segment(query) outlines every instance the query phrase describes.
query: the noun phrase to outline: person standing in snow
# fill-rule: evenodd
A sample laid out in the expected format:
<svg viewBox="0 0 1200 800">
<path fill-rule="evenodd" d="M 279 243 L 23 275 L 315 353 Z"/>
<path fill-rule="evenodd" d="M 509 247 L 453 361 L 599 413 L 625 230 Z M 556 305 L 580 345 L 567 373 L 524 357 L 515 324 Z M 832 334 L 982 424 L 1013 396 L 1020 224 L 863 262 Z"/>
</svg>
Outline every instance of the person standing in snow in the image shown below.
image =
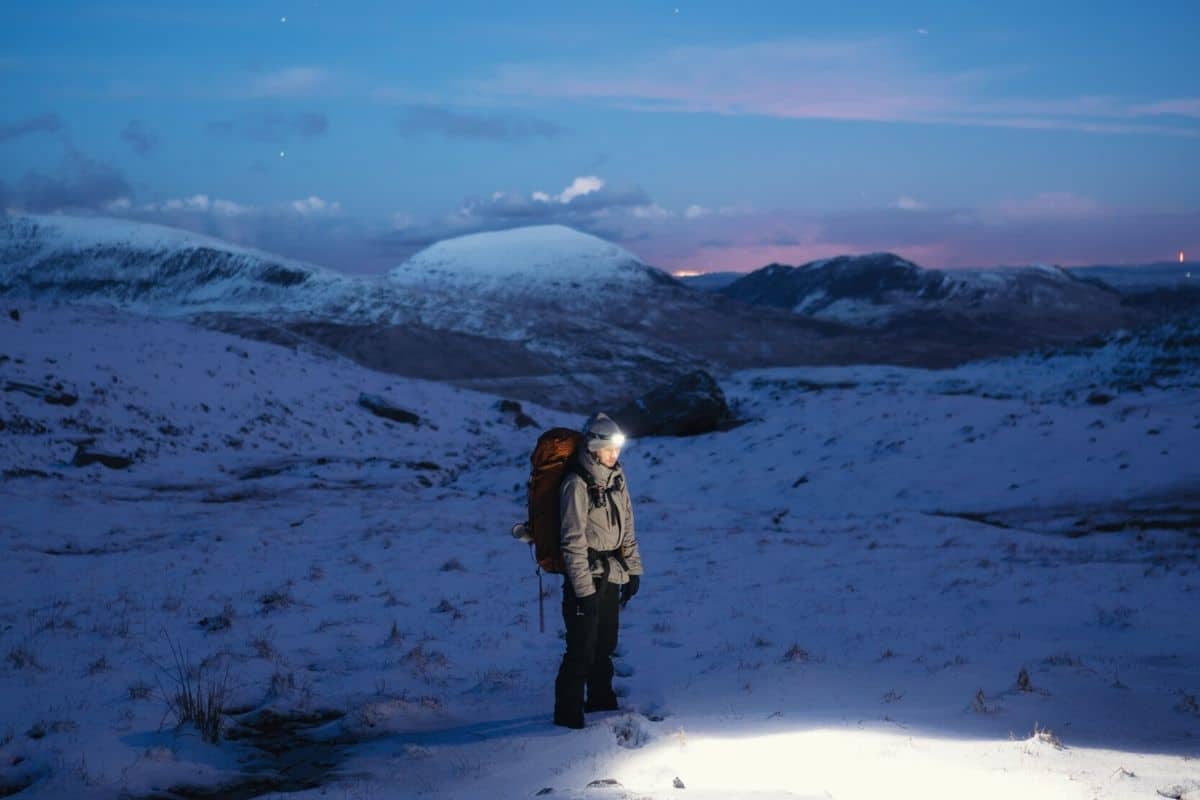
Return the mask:
<svg viewBox="0 0 1200 800">
<path fill-rule="evenodd" d="M 612 656 L 617 646 L 620 608 L 638 593 L 643 568 L 635 533 L 632 505 L 623 470 L 618 460 L 625 438 L 616 423 L 604 413 L 596 413 L 584 425 L 584 442 L 572 457 L 560 490 L 561 528 L 561 551 L 565 564 L 562 611 L 566 628 L 566 648 L 555 683 L 554 724 L 575 729 L 584 728 L 584 712 L 616 710 L 618 706 L 612 684 L 613 674 Z"/>
</svg>

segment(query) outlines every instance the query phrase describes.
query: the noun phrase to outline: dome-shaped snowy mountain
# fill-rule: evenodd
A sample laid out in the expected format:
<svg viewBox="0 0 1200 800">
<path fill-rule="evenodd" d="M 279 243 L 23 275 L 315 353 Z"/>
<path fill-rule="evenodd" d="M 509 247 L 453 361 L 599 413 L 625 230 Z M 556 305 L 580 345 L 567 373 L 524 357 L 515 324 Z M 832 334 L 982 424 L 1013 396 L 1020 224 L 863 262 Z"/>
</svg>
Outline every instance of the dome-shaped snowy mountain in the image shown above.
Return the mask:
<svg viewBox="0 0 1200 800">
<path fill-rule="evenodd" d="M 622 291 L 635 291 L 655 285 L 674 284 L 675 280 L 659 270 L 646 265 L 630 252 L 607 241 L 562 225 L 541 225 L 462 236 L 441 241 L 415 254 L 388 274 L 388 278 L 395 284 L 414 288 L 476 290 L 488 293 L 514 293 L 556 296 L 566 300 L 575 289 L 585 289 L 590 293 L 605 288 Z"/>
</svg>

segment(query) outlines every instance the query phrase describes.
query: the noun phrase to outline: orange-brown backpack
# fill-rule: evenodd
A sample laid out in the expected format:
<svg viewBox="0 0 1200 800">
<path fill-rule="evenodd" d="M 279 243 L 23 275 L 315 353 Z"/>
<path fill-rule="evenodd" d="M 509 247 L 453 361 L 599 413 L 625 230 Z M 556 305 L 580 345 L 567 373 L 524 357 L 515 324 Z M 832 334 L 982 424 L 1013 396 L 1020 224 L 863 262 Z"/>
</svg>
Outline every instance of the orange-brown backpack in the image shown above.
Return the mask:
<svg viewBox="0 0 1200 800">
<path fill-rule="evenodd" d="M 565 573 L 565 566 L 560 550 L 561 515 L 560 502 L 560 489 L 567 472 L 569 462 L 584 439 L 582 433 L 566 428 L 553 428 L 541 434 L 531 456 L 531 471 L 527 490 L 528 512 L 528 534 L 532 541 L 535 558 L 541 570 L 550 573 Z"/>
</svg>

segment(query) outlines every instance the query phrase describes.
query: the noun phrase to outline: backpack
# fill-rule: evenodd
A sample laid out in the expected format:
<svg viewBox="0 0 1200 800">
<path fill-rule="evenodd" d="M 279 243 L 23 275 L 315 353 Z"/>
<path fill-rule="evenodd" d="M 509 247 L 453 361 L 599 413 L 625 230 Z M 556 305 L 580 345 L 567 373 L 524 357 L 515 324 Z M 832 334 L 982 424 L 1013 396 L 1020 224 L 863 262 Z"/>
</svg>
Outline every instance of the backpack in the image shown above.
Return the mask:
<svg viewBox="0 0 1200 800">
<path fill-rule="evenodd" d="M 531 471 L 527 487 L 528 516 L 526 533 L 532 544 L 535 558 L 540 569 L 549 573 L 561 574 L 566 572 L 560 549 L 561 518 L 560 489 L 568 470 L 568 464 L 585 437 L 579 432 L 561 427 L 548 430 L 539 437 L 531 457 Z"/>
</svg>

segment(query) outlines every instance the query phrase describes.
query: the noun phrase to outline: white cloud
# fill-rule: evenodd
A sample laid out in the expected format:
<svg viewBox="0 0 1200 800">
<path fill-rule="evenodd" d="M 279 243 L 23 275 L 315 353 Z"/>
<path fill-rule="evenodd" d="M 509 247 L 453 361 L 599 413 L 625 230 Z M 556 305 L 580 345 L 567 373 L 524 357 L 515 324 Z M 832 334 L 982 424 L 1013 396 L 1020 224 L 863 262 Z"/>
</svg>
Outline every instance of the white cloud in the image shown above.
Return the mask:
<svg viewBox="0 0 1200 800">
<path fill-rule="evenodd" d="M 138 210 L 142 212 L 169 214 L 206 214 L 215 217 L 272 217 L 295 216 L 310 218 L 320 216 L 335 216 L 341 213 L 340 203 L 327 201 L 315 195 L 275 207 L 262 207 L 243 204 L 230 200 L 212 197 L 202 192 L 186 197 L 174 198 L 161 202 L 142 205 Z M 109 204 L 109 211 L 127 211 L 132 208 L 127 198 L 121 198 Z"/>
<path fill-rule="evenodd" d="M 218 198 L 214 199 L 203 193 L 199 193 L 188 197 L 170 199 L 163 202 L 146 204 L 140 207 L 139 211 L 154 213 L 196 213 L 227 217 L 242 216 L 257 213 L 261 209 Z M 131 204 L 126 200 L 124 207 L 120 206 L 123 198 L 114 202 L 110 211 L 130 211 Z"/>
<path fill-rule="evenodd" d="M 672 212 L 655 203 L 645 205 L 635 206 L 629 209 L 631 214 L 636 218 L 643 219 L 665 219 L 675 216 Z"/>
<path fill-rule="evenodd" d="M 229 200 L 217 199 L 212 202 L 212 209 L 214 213 L 225 216 L 237 216 L 254 213 L 258 210 L 251 206 L 245 206 Z"/>
<path fill-rule="evenodd" d="M 330 76 L 325 70 L 314 67 L 292 67 L 263 75 L 258 77 L 252 82 L 249 93 L 253 97 L 260 98 L 277 97 L 295 97 L 311 95 L 328 86 L 330 82 Z"/>
<path fill-rule="evenodd" d="M 594 176 L 581 176 L 575 178 L 570 185 L 557 195 L 551 195 L 543 191 L 536 191 L 531 194 L 531 200 L 540 203 L 550 203 L 569 204 L 572 200 L 600 191 L 605 185 L 605 181 L 601 178 Z M 492 200 L 500 200 L 509 196 L 502 192 L 495 192 L 492 196 Z"/>
<path fill-rule="evenodd" d="M 171 199 L 161 204 L 150 204 L 145 210 L 188 211 L 197 211 L 204 212 L 209 210 L 210 206 L 210 202 L 209 197 L 205 194 L 196 194 L 190 197 Z"/>
<path fill-rule="evenodd" d="M 559 202 L 564 203 L 568 203 L 575 198 L 586 195 L 604 188 L 605 180 L 595 176 L 582 176 L 575 179 L 558 197 Z"/>
<path fill-rule="evenodd" d="M 336 202 L 330 203 L 315 195 L 304 199 L 294 201 L 290 204 L 292 209 L 303 216 L 309 216 L 329 214 L 331 215 L 340 213 L 340 203 Z"/>
<path fill-rule="evenodd" d="M 1137 114 L 1152 115 L 1176 115 L 1200 118 L 1200 98 L 1192 97 L 1166 100 L 1136 107 L 1133 111 Z"/>
<path fill-rule="evenodd" d="M 897 200 L 892 203 L 892 207 L 903 210 L 922 210 L 928 207 L 926 203 L 907 196 L 900 196 Z"/>
<path fill-rule="evenodd" d="M 712 210 L 699 205 L 694 204 L 689 206 L 684 212 L 684 216 L 689 219 L 694 219 L 706 216 L 712 213 Z"/>
</svg>

